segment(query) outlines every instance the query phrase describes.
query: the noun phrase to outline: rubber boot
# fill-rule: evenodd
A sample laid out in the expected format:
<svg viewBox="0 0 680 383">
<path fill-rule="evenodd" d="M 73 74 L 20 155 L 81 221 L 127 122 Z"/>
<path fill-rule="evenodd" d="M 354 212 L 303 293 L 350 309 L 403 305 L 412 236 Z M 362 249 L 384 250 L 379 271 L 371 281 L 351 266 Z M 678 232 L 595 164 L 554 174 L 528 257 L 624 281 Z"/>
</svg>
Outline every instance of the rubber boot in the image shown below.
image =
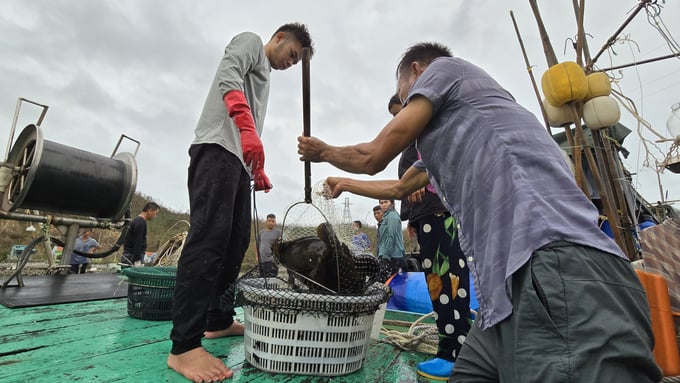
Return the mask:
<svg viewBox="0 0 680 383">
<path fill-rule="evenodd" d="M 432 380 L 441 380 L 443 381 L 448 380 L 452 373 L 454 366 L 454 362 L 450 361 L 440 358 L 435 358 L 430 360 L 423 362 L 417 364 L 417 374 Z"/>
</svg>

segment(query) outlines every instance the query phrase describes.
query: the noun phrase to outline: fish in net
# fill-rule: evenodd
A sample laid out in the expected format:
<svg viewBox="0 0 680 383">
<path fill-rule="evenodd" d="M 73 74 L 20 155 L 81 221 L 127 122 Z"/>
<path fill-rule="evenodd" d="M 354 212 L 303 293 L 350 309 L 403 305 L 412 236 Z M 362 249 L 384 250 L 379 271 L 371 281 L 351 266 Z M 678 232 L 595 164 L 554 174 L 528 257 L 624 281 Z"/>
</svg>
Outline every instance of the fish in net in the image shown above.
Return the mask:
<svg viewBox="0 0 680 383">
<path fill-rule="evenodd" d="M 294 239 L 273 243 L 273 254 L 280 264 L 301 277 L 299 281 L 310 290 L 321 292 L 327 290 L 341 294 L 353 295 L 362 294 L 366 288 L 377 280 L 380 272 L 380 266 L 377 259 L 369 255 L 356 255 L 352 253 L 347 245 L 338 239 L 329 223 L 322 223 L 317 226 L 315 236 L 306 236 Z"/>
<path fill-rule="evenodd" d="M 356 252 L 351 240 L 352 232 L 351 222 L 343 222 L 338 208 L 330 196 L 327 185 L 322 181 L 313 186 L 312 203 L 299 202 L 289 207 L 283 220 L 281 240 L 273 244 L 272 249 L 276 262 L 285 267 L 288 272 L 288 282 L 296 288 L 317 292 L 355 295 L 364 293 L 366 288 L 378 280 L 380 273 L 380 262 L 373 256 Z"/>
</svg>

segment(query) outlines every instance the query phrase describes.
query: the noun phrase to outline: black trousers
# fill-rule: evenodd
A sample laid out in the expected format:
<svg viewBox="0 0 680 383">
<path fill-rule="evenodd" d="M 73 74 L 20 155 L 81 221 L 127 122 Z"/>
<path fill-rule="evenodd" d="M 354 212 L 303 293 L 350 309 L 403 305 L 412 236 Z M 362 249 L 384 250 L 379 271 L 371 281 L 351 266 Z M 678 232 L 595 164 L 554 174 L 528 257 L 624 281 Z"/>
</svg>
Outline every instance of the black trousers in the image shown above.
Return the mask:
<svg viewBox="0 0 680 383">
<path fill-rule="evenodd" d="M 259 269 L 261 278 L 262 277 L 275 277 L 278 275 L 278 271 L 279 269 L 275 262 L 271 261 L 266 261 L 268 262 L 263 262 L 259 264 Z"/>
<path fill-rule="evenodd" d="M 71 264 L 70 271 L 70 273 L 77 274 L 82 274 L 86 273 L 87 268 L 88 264 L 87 263 L 85 264 Z"/>
<path fill-rule="evenodd" d="M 216 144 L 192 145 L 189 152 L 191 158 L 188 175 L 188 184 L 190 203 L 190 229 L 178 265 L 176 285 L 173 300 L 172 354 L 180 354 L 201 346 L 201 340 L 204 332 L 225 329 L 233 323 L 234 307 L 234 285 L 238 277 L 242 261 L 250 241 L 251 224 L 250 209 L 251 203 L 249 175 L 238 157 Z"/>
</svg>

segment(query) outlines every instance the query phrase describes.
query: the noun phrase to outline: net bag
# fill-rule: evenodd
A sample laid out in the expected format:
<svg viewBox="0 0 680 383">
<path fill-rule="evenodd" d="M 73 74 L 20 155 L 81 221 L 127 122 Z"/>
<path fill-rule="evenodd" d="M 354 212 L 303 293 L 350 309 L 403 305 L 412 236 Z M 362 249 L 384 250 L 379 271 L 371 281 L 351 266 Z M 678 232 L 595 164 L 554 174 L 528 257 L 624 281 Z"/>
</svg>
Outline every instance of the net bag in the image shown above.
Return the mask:
<svg viewBox="0 0 680 383">
<path fill-rule="evenodd" d="M 281 239 L 273 244 L 273 252 L 275 261 L 286 269 L 291 288 L 296 291 L 310 290 L 322 293 L 353 295 L 360 295 L 380 277 L 380 262 L 370 254 L 362 253 L 355 248 L 351 240 L 353 232 L 350 221 L 346 222 L 342 219 L 338 208 L 333 200 L 328 198 L 329 192 L 322 181 L 315 185 L 312 195 L 312 203 L 299 202 L 289 207 L 283 221 Z"/>
</svg>

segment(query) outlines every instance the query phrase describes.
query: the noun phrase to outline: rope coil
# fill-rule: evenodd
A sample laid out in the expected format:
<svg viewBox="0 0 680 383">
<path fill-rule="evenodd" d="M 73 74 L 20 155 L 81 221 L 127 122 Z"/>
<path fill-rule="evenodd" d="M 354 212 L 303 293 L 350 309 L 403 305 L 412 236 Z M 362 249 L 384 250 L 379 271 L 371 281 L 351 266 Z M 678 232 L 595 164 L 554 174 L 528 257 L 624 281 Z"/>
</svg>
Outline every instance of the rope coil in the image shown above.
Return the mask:
<svg viewBox="0 0 680 383">
<path fill-rule="evenodd" d="M 380 342 L 390 344 L 407 351 L 413 350 L 432 355 L 436 355 L 438 351 L 439 333 L 436 325 L 430 324 L 421 324 L 426 319 L 434 316 L 434 311 L 422 316 L 412 323 L 406 333 L 400 331 L 387 329 L 386 327 L 381 328 L 381 333 L 384 337 L 378 341 Z M 393 325 L 404 325 L 410 323 L 401 321 L 385 320 L 382 324 Z"/>
</svg>

